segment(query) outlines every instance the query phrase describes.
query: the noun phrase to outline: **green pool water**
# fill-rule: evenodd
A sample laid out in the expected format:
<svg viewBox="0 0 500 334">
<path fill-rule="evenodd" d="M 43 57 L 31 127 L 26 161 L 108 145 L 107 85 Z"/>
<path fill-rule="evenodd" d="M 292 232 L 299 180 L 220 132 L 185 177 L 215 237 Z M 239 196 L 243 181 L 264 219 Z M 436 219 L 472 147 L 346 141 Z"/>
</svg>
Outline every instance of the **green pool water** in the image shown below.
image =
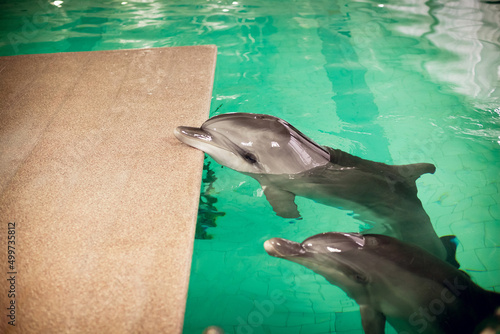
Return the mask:
<svg viewBox="0 0 500 334">
<path fill-rule="evenodd" d="M 460 242 L 457 252 L 458 261 L 477 283 L 486 289 L 500 291 L 500 183 L 500 12 L 499 5 L 470 1 L 285 1 L 274 0 L 224 1 L 20 1 L 0 4 L 0 55 L 212 44 L 219 46 L 211 115 L 229 112 L 250 112 L 271 114 L 285 119 L 320 144 L 338 148 L 363 158 L 394 164 L 430 162 L 438 166 L 435 174 L 422 176 L 417 183 L 419 195 L 438 235 L 456 234 Z M 307 199 L 296 198 L 303 220 L 284 219 L 275 215 L 255 180 L 225 168 L 206 158 L 198 234 L 195 244 L 183 334 L 201 333 L 206 326 L 218 325 L 228 333 L 362 333 L 356 303 L 322 277 L 301 266 L 268 256 L 262 246 L 264 241 L 274 236 L 300 241 L 314 234 L 329 231 L 358 232 L 363 226 L 348 212 L 321 205 Z"/>
</svg>

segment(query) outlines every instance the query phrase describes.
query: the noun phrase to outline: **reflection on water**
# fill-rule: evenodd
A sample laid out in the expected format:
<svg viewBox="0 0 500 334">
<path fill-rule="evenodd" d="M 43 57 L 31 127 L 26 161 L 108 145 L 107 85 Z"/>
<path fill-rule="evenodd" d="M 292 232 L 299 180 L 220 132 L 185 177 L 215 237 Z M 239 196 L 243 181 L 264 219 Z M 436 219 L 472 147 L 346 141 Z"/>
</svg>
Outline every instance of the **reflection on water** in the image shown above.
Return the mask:
<svg viewBox="0 0 500 334">
<path fill-rule="evenodd" d="M 403 4 L 389 4 L 385 6 L 391 13 L 385 17 L 394 19 L 397 24 L 393 24 L 391 30 L 400 32 L 404 36 L 427 42 L 431 52 L 414 57 L 407 56 L 408 66 L 417 66 L 424 70 L 429 80 L 437 84 L 442 92 L 454 92 L 464 98 L 469 107 L 464 115 L 449 114 L 450 120 L 457 136 L 464 136 L 470 139 L 485 137 L 486 140 L 495 140 L 499 134 L 498 128 L 499 122 L 494 110 L 499 109 L 500 86 L 500 4 L 461 0 L 457 1 L 420 3 L 416 1 L 407 1 Z"/>
<path fill-rule="evenodd" d="M 424 36 L 441 50 L 445 50 L 454 55 L 455 59 L 446 61 L 438 58 L 425 64 L 426 69 L 437 80 L 448 83 L 454 91 L 469 97 L 476 102 L 478 107 L 497 102 L 500 95 L 499 79 L 500 45 L 500 4 L 490 4 L 479 1 L 475 2 L 463 1 L 445 2 L 441 6 L 429 9 L 429 14 L 435 21 L 430 32 Z"/>
<path fill-rule="evenodd" d="M 434 82 L 439 83 L 444 91 L 453 91 L 467 98 L 467 102 L 471 104 L 480 113 L 484 110 L 488 113 L 499 107 L 500 87 L 500 4 L 461 0 L 462 1 L 430 2 L 425 5 L 421 5 L 416 1 L 408 1 L 404 4 L 390 5 L 385 6 L 391 9 L 392 17 L 399 21 L 405 18 L 408 24 L 394 26 L 397 30 L 406 35 L 416 38 L 423 38 L 436 48 L 431 57 L 424 60 L 420 65 Z M 460 128 L 460 132 L 468 135 L 493 138 L 498 137 L 498 122 L 495 115 L 484 114 L 477 117 L 467 114 L 465 122 L 471 121 L 475 123 L 476 127 Z"/>
<path fill-rule="evenodd" d="M 195 236 L 196 239 L 210 239 L 213 237 L 208 234 L 206 230 L 211 227 L 215 227 L 217 226 L 216 222 L 217 218 L 225 215 L 225 212 L 218 211 L 215 205 L 217 202 L 217 198 L 213 193 L 213 184 L 217 179 L 213 170 L 212 170 L 210 161 L 204 160 L 202 184 L 203 188 L 200 195 L 198 214 Z"/>
<path fill-rule="evenodd" d="M 358 28 L 349 24 L 350 16 L 346 9 L 347 3 L 337 2 L 320 2 L 312 7 L 317 14 L 316 19 L 318 26 L 318 35 L 322 43 L 322 52 L 326 61 L 324 67 L 332 87 L 333 99 L 335 103 L 336 113 L 344 123 L 343 130 L 339 135 L 359 143 L 363 148 L 363 156 L 387 162 L 391 161 L 391 157 L 388 151 L 388 145 L 383 133 L 384 131 L 376 121 L 379 116 L 379 111 L 372 92 L 368 86 L 366 80 L 367 68 L 361 65 L 352 41 L 357 35 L 352 32 Z M 379 140 L 369 140 L 375 135 Z M 326 12 L 331 15 L 321 15 Z"/>
</svg>

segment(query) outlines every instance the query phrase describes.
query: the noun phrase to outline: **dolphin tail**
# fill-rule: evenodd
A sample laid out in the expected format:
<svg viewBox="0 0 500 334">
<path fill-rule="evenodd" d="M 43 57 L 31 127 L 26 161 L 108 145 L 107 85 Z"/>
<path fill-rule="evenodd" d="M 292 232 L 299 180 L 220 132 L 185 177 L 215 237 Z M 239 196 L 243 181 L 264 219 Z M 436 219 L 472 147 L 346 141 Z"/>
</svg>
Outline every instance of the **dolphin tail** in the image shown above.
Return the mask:
<svg viewBox="0 0 500 334">
<path fill-rule="evenodd" d="M 456 249 L 458 244 L 458 240 L 456 236 L 454 235 L 448 235 L 440 238 L 441 241 L 446 250 L 447 254 L 445 261 L 452 265 L 453 266 L 458 269 L 460 265 L 456 259 Z"/>
</svg>

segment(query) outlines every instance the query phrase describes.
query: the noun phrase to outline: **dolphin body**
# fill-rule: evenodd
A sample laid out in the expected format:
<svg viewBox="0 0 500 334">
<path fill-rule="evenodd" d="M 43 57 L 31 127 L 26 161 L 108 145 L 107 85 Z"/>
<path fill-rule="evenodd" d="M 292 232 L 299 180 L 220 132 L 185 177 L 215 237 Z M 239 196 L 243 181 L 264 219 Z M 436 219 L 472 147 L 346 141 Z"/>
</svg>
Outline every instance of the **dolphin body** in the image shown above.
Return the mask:
<svg viewBox="0 0 500 334">
<path fill-rule="evenodd" d="M 375 334 L 384 333 L 386 319 L 399 333 L 423 333 L 427 334 L 448 333 L 473 333 L 476 328 L 480 328 L 491 319 L 500 303 L 500 294 L 484 290 L 473 282 L 467 274 L 417 247 L 383 235 L 329 232 L 313 236 L 299 243 L 279 238 L 275 238 L 265 241 L 264 246 L 267 253 L 272 256 L 285 259 L 302 265 L 325 277 L 330 283 L 339 287 L 359 304 L 363 328 L 365 332 Z"/>
<path fill-rule="evenodd" d="M 277 215 L 286 218 L 299 218 L 300 214 L 294 201 L 295 196 L 302 196 L 323 204 L 354 211 L 356 218 L 373 225 L 373 232 L 390 235 L 422 247 L 442 259 L 446 259 L 458 267 L 455 258 L 456 245 L 451 242 L 451 237 L 444 237 L 440 240 L 434 230 L 430 220 L 417 196 L 416 179 L 425 173 L 434 173 L 435 166 L 427 163 L 393 166 L 360 158 L 337 149 L 320 146 L 284 120 L 270 115 L 246 113 L 228 113 L 209 118 L 200 128 L 180 126 L 176 128 L 174 135 L 182 142 L 205 152 L 219 163 L 256 179 L 260 184 L 268 201 Z"/>
</svg>

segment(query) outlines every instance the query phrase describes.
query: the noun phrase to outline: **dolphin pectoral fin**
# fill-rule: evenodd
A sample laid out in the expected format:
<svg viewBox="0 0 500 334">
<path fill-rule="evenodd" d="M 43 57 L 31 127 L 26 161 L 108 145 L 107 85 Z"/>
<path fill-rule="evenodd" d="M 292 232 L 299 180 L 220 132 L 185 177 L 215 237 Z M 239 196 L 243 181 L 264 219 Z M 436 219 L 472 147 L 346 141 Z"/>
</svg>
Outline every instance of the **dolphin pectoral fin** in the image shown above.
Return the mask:
<svg viewBox="0 0 500 334">
<path fill-rule="evenodd" d="M 294 201 L 295 194 L 272 186 L 262 186 L 265 195 L 268 201 L 277 215 L 284 218 L 299 218 L 300 214 Z"/>
<path fill-rule="evenodd" d="M 365 305 L 360 305 L 360 309 L 362 324 L 363 329 L 366 334 L 382 334 L 384 333 L 386 318 L 384 314 L 376 310 L 369 306 Z"/>
<path fill-rule="evenodd" d="M 446 257 L 445 261 L 452 265 L 453 266 L 458 269 L 460 265 L 456 259 L 456 249 L 458 244 L 458 240 L 456 236 L 454 235 L 448 235 L 446 236 L 440 237 L 440 239 L 443 244 L 447 254 Z"/>
</svg>

